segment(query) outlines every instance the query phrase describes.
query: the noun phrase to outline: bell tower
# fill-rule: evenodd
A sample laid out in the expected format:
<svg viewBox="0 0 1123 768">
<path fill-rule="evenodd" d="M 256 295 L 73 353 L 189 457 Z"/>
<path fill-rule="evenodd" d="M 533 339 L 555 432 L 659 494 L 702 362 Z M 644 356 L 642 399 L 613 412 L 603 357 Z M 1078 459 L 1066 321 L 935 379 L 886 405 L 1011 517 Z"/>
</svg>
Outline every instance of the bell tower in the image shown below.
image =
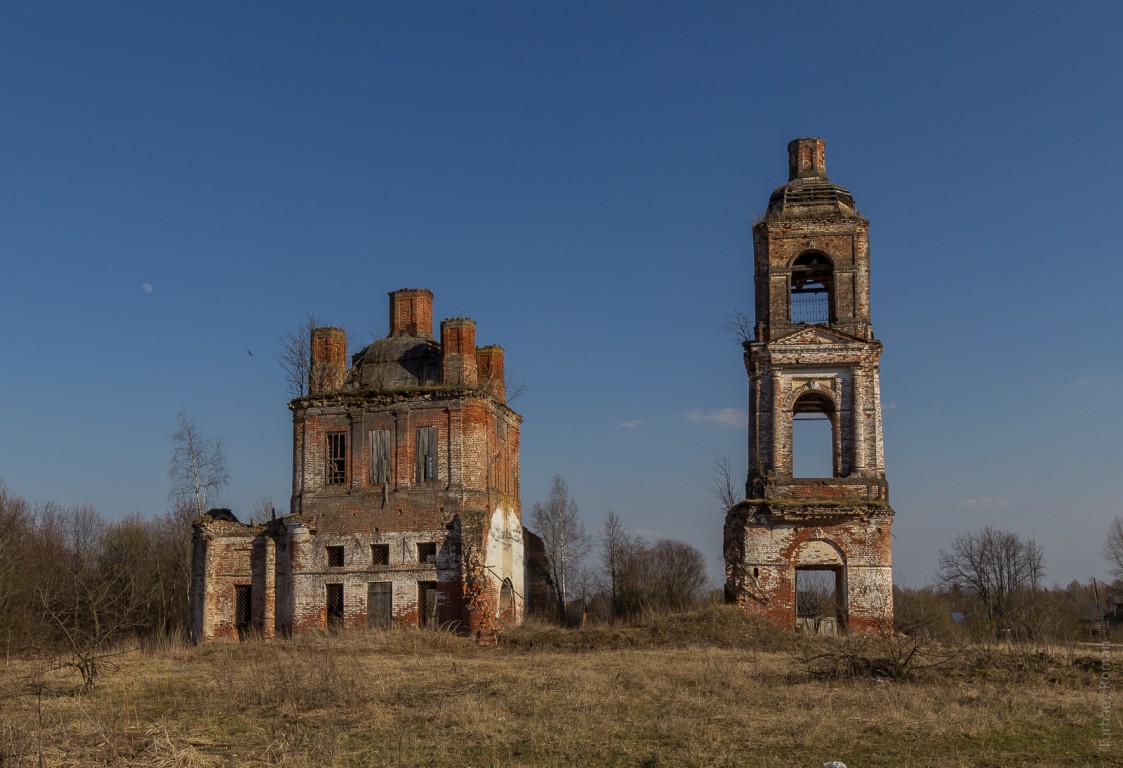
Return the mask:
<svg viewBox="0 0 1123 768">
<path fill-rule="evenodd" d="M 788 144 L 788 182 L 771 193 L 766 214 L 754 227 L 755 336 L 744 343 L 744 358 L 749 380 L 749 468 L 745 499 L 727 512 L 724 544 L 727 599 L 780 624 L 826 634 L 843 631 L 871 631 L 892 627 L 891 517 L 884 467 L 879 382 L 880 343 L 873 334 L 870 311 L 869 222 L 859 215 L 850 191 L 827 180 L 824 140 L 803 137 Z M 796 474 L 794 429 L 796 420 L 818 419 L 829 424 L 829 477 L 803 477 Z"/>
</svg>

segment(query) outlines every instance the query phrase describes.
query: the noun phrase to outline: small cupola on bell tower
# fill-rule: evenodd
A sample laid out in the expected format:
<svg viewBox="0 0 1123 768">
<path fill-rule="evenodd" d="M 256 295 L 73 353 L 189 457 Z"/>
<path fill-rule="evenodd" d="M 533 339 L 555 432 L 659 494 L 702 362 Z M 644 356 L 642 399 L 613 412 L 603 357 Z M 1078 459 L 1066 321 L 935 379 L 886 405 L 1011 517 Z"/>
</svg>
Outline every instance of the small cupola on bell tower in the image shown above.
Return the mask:
<svg viewBox="0 0 1123 768">
<path fill-rule="evenodd" d="M 772 192 L 765 216 L 753 228 L 756 295 L 756 336 L 761 340 L 784 335 L 800 325 L 826 325 L 856 338 L 873 339 L 869 310 L 869 222 L 859 215 L 849 190 L 829 181 L 826 171 L 825 142 L 822 138 L 799 138 L 788 144 L 788 182 Z"/>
<path fill-rule="evenodd" d="M 772 191 L 765 215 L 753 226 L 755 317 L 754 338 L 744 343 L 744 359 L 749 381 L 748 473 L 745 500 L 727 512 L 726 532 L 727 598 L 774 620 L 802 628 L 880 629 L 893 618 L 889 527 L 893 516 L 884 469 L 879 377 L 880 345 L 871 324 L 869 222 L 859 214 L 850 191 L 828 180 L 823 138 L 798 138 L 788 144 L 788 182 Z M 800 598 L 802 577 L 834 586 L 830 616 L 810 616 L 811 602 Z M 805 456 L 827 457 L 808 472 Z M 820 427 L 808 432 L 802 422 L 816 422 Z"/>
<path fill-rule="evenodd" d="M 790 142 L 788 146 L 789 170 L 789 182 L 801 178 L 827 178 L 825 160 L 825 141 L 820 138 L 800 138 Z"/>
</svg>

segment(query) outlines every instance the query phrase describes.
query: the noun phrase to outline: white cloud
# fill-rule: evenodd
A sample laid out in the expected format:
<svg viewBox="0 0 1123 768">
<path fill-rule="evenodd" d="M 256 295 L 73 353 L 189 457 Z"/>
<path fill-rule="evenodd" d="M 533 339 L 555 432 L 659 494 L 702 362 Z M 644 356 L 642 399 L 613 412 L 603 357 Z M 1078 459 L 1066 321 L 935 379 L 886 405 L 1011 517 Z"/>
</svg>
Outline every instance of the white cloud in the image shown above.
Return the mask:
<svg viewBox="0 0 1123 768">
<path fill-rule="evenodd" d="M 975 498 L 971 497 L 959 502 L 958 506 L 962 507 L 983 509 L 993 511 L 1000 511 L 1006 509 L 1010 504 L 1010 500 L 1006 498 L 992 497 Z"/>
<path fill-rule="evenodd" d="M 684 418 L 691 422 L 712 424 L 724 428 L 748 428 L 748 412 L 744 409 L 725 408 L 708 411 L 693 409 L 683 414 Z"/>
<path fill-rule="evenodd" d="M 896 410 L 897 406 L 895 402 L 891 402 L 883 405 L 883 410 Z"/>
<path fill-rule="evenodd" d="M 642 423 L 642 419 L 632 419 L 620 422 L 618 426 L 625 429 L 633 429 L 639 427 Z"/>
<path fill-rule="evenodd" d="M 142 291 L 147 294 L 151 294 L 153 290 L 151 284 L 147 283 L 142 283 L 141 288 Z"/>
</svg>

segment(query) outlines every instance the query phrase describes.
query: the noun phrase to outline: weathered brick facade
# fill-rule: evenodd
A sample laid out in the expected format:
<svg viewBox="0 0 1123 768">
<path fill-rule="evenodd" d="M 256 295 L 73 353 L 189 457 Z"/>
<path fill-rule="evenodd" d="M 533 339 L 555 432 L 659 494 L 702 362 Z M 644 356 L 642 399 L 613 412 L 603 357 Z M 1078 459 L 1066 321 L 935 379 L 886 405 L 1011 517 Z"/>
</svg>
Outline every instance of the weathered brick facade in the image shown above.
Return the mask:
<svg viewBox="0 0 1123 768">
<path fill-rule="evenodd" d="M 499 621 L 516 622 L 522 618 L 527 590 L 519 483 L 519 440 L 521 417 L 506 405 L 502 348 L 476 346 L 474 321 L 462 317 L 442 321 L 439 341 L 433 337 L 432 293 L 423 289 L 404 289 L 390 293 L 390 333 L 354 355 L 348 368 L 344 330 L 318 327 L 311 332 L 310 394 L 293 400 L 293 477 L 291 515 L 261 525 L 245 526 L 228 513 L 212 512 L 195 523 L 192 629 L 199 640 L 254 632 L 266 636 L 341 626 L 452 625 L 479 638 L 493 637 Z"/>
<path fill-rule="evenodd" d="M 820 626 L 820 619 L 829 619 L 829 626 L 867 632 L 892 627 L 891 518 L 884 466 L 878 366 L 882 345 L 875 339 L 870 319 L 869 222 L 859 215 L 849 191 L 827 180 L 823 139 L 797 139 L 789 144 L 789 182 L 772 192 L 765 217 L 754 226 L 755 333 L 744 345 L 749 384 L 749 468 L 745 499 L 727 512 L 724 537 L 727 599 L 785 626 Z M 793 476 L 793 421 L 801 416 L 830 420 L 833 476 L 826 479 Z M 835 586 L 830 609 L 797 595 L 797 581 L 813 574 L 825 575 Z"/>
</svg>

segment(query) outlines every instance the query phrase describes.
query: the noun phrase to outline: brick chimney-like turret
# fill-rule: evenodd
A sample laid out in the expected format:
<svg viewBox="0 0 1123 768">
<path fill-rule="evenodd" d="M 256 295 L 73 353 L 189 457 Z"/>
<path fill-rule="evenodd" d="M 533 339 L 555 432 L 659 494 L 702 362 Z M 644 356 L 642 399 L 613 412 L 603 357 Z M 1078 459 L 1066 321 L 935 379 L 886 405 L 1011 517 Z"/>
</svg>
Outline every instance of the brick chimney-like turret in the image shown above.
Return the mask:
<svg viewBox="0 0 1123 768">
<path fill-rule="evenodd" d="M 486 391 L 502 403 L 506 400 L 504 372 L 504 350 L 497 346 L 488 346 L 477 349 L 476 356 L 478 375 L 480 387 Z"/>
<path fill-rule="evenodd" d="M 475 338 L 475 321 L 468 318 L 450 318 L 440 322 L 443 383 L 452 386 L 476 387 L 478 383 L 477 360 Z"/>
<path fill-rule="evenodd" d="M 816 177 L 826 179 L 825 160 L 825 141 L 821 138 L 800 138 L 792 141 L 788 144 L 789 172 L 789 181 L 793 181 L 798 178 Z"/>
<path fill-rule="evenodd" d="M 309 393 L 314 395 L 334 392 L 342 385 L 346 371 L 347 347 L 346 331 L 336 327 L 319 327 L 311 330 L 311 354 L 309 374 Z"/>
<path fill-rule="evenodd" d="M 390 311 L 389 336 L 406 335 L 433 339 L 433 324 L 432 313 L 433 293 L 426 289 L 410 289 L 406 288 L 390 292 Z"/>
</svg>

